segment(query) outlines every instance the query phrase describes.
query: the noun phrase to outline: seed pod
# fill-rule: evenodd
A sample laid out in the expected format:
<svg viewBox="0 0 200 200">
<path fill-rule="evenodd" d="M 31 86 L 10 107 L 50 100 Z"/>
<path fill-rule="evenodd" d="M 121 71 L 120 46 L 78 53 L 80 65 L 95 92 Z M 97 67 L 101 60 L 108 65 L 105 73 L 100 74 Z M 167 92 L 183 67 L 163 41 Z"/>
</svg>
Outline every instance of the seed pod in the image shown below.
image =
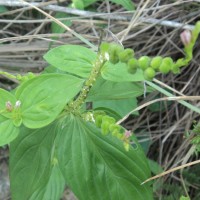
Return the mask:
<svg viewBox="0 0 200 200">
<path fill-rule="evenodd" d="M 132 49 L 128 48 L 123 51 L 119 52 L 118 56 L 120 61 L 124 63 L 127 63 L 132 57 L 133 59 L 134 54 L 134 51 Z"/>
<path fill-rule="evenodd" d="M 110 44 L 110 46 L 108 50 L 109 56 L 110 63 L 111 61 L 114 65 L 115 64 L 120 61 L 119 60 L 118 54 L 124 50 L 122 46 L 120 45 L 114 44 Z"/>
<path fill-rule="evenodd" d="M 106 121 L 110 123 L 108 124 L 113 124 L 117 121 L 115 119 L 109 116 L 106 115 L 102 117 L 102 122 L 106 122 Z"/>
<path fill-rule="evenodd" d="M 95 123 L 98 128 L 100 128 L 102 123 L 102 120 L 103 116 L 101 115 L 99 115 L 95 117 Z"/>
<path fill-rule="evenodd" d="M 150 61 L 151 61 L 150 57 L 146 56 L 141 56 L 143 57 L 140 57 L 138 61 L 139 63 L 139 67 L 143 70 L 147 69 L 150 65 Z"/>
<path fill-rule="evenodd" d="M 152 80 L 155 76 L 156 74 L 154 69 L 150 67 L 148 67 L 144 72 L 144 76 L 146 80 Z"/>
<path fill-rule="evenodd" d="M 180 67 L 179 67 L 176 65 L 174 65 L 171 69 L 171 70 L 173 73 L 174 74 L 179 74 L 180 72 Z"/>
<path fill-rule="evenodd" d="M 108 52 L 110 45 L 110 44 L 106 42 L 102 42 L 100 46 L 100 50 L 102 54 L 103 53 Z"/>
<path fill-rule="evenodd" d="M 109 131 L 111 132 L 115 131 L 119 132 L 120 130 L 120 126 L 116 124 L 110 124 L 109 127 Z"/>
<path fill-rule="evenodd" d="M 134 74 L 137 70 L 137 69 L 139 66 L 138 60 L 134 58 L 130 58 L 132 59 L 129 59 L 128 64 L 128 72 L 132 74 Z"/>
<path fill-rule="evenodd" d="M 173 66 L 174 65 L 173 60 L 169 57 L 167 57 L 163 59 L 161 64 L 159 68 L 159 71 L 164 74 L 170 73 L 169 72 Z"/>
<path fill-rule="evenodd" d="M 154 57 L 151 61 L 150 65 L 154 70 L 158 70 L 162 62 L 162 58 L 163 59 L 161 56 L 158 56 Z"/>
<path fill-rule="evenodd" d="M 109 127 L 110 123 L 107 121 L 103 122 L 102 121 L 101 127 L 101 131 L 103 135 L 107 135 L 109 132 Z"/>
</svg>

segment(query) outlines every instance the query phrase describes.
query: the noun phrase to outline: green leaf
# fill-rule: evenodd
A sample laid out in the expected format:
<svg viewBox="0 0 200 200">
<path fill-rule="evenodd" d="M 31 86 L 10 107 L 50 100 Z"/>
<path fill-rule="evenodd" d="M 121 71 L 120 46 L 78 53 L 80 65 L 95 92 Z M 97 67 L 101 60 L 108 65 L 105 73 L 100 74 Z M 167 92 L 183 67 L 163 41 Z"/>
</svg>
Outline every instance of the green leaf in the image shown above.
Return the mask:
<svg viewBox="0 0 200 200">
<path fill-rule="evenodd" d="M 91 70 L 96 59 L 96 53 L 95 53 L 91 50 L 85 47 L 76 45 L 64 45 L 55 48 L 49 51 L 44 55 L 44 59 L 50 64 L 55 67 L 66 72 L 67 72 L 86 78 L 89 76 Z"/>
<path fill-rule="evenodd" d="M 162 173 L 163 171 L 162 167 L 156 162 L 150 159 L 148 159 L 148 162 L 152 173 L 155 175 Z"/>
<path fill-rule="evenodd" d="M 145 79 L 143 73 L 144 72 L 140 69 L 137 70 L 135 74 L 130 74 L 127 69 L 127 65 L 124 63 L 118 62 L 120 63 L 115 64 L 109 63 L 111 62 L 106 62 L 101 71 L 101 73 L 102 77 L 106 80 L 117 82 L 133 82 L 144 81 Z"/>
<path fill-rule="evenodd" d="M 6 144 L 8 144 L 12 141 L 18 136 L 19 132 L 19 128 L 14 126 L 14 125 L 11 119 L 9 119 L 1 115 L 0 116 L 0 146 L 2 146 Z"/>
<path fill-rule="evenodd" d="M 21 108 L 23 124 L 29 128 L 40 128 L 47 125 L 53 121 L 63 109 L 66 104 L 79 92 L 82 86 L 83 80 L 73 76 L 65 74 L 44 74 L 25 82 L 17 88 L 16 95 L 17 99 L 21 101 Z"/>
<path fill-rule="evenodd" d="M 137 130 L 137 132 L 135 131 L 137 134 L 137 138 L 142 148 L 145 153 L 146 156 L 148 152 L 151 144 L 152 142 L 152 137 L 149 132 L 145 132 L 145 130 Z"/>
<path fill-rule="evenodd" d="M 126 9 L 130 11 L 133 10 L 135 10 L 135 6 L 133 2 L 130 0 L 109 0 L 117 4 L 120 4 L 121 5 Z"/>
<path fill-rule="evenodd" d="M 87 7 L 96 2 L 98 1 L 96 0 L 82 0 L 84 4 L 84 7 Z"/>
<path fill-rule="evenodd" d="M 131 148 L 128 152 L 124 149 L 122 141 L 120 141 L 116 138 L 110 135 L 106 136 L 102 136 L 101 131 L 92 124 L 84 122 L 82 119 L 71 115 L 65 118 L 61 125 L 60 136 L 60 140 L 58 152 L 58 157 L 63 174 L 68 184 L 76 195 L 81 200 L 92 200 L 96 199 L 109 200 L 111 199 L 116 200 L 128 199 L 141 200 L 149 200 L 153 199 L 151 189 L 148 184 L 142 185 L 140 184 L 150 176 L 150 171 L 145 156 L 138 143 L 136 149 Z"/>
<path fill-rule="evenodd" d="M 10 148 L 10 170 L 11 188 L 12 200 L 43 200 L 44 196 L 48 183 L 51 173 L 53 165 L 52 160 L 53 150 L 56 132 L 56 127 L 54 123 L 44 128 L 35 130 L 22 127 L 20 131 L 19 137 L 15 141 L 11 143 Z"/>
<path fill-rule="evenodd" d="M 91 89 L 88 95 L 87 100 L 87 101 L 91 101 L 110 100 L 116 100 L 132 98 L 140 96 L 144 93 L 144 87 L 142 83 L 138 83 L 134 82 L 135 83 L 126 82 L 122 82 L 124 83 L 118 82 L 108 81 L 101 78 L 99 78 L 95 83 L 95 84 Z M 149 88 L 147 88 L 147 92 L 151 92 L 152 90 Z"/>
<path fill-rule="evenodd" d="M 64 33 L 65 31 L 65 29 L 56 23 L 54 22 L 52 22 L 51 27 L 51 32 L 54 33 Z M 57 12 L 54 17 L 57 19 L 62 18 L 68 17 L 70 16 L 65 13 Z M 63 21 L 61 22 L 67 26 L 71 26 L 72 22 L 69 20 L 64 20 L 66 21 L 61 20 Z"/>
<path fill-rule="evenodd" d="M 41 200 L 56 200 L 60 199 L 63 193 L 65 185 L 65 181 L 63 176 L 60 170 L 58 163 L 55 163 L 51 171 L 51 175 L 46 188 L 44 198 Z"/>
<path fill-rule="evenodd" d="M 180 200 L 190 200 L 190 198 L 188 197 L 182 196 L 181 195 Z"/>
<path fill-rule="evenodd" d="M 13 108 L 17 100 L 16 99 L 14 95 L 13 95 L 9 92 L 3 89 L 0 89 L 0 114 L 8 118 L 12 118 L 12 114 L 13 115 L 11 111 L 10 112 L 6 110 L 6 102 L 10 102 L 12 105 Z"/>
<path fill-rule="evenodd" d="M 108 108 L 113 110 L 119 114 L 121 118 L 125 116 L 127 114 L 132 110 L 134 110 L 137 106 L 137 99 L 135 98 L 128 98 L 130 99 L 114 100 L 110 100 L 94 101 L 93 104 L 93 108 L 96 109 L 96 108 L 103 107 Z M 132 114 L 138 115 L 138 112 L 136 112 Z"/>
</svg>

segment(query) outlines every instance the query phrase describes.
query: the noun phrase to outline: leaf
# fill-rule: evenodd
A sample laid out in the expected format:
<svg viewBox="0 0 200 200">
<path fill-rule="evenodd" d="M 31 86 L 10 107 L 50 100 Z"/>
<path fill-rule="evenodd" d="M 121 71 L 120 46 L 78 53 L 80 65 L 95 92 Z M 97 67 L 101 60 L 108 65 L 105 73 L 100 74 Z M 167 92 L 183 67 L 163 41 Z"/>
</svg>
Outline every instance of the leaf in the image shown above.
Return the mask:
<svg viewBox="0 0 200 200">
<path fill-rule="evenodd" d="M 11 188 L 12 200 L 42 200 L 44 196 L 51 172 L 53 166 L 52 161 L 53 148 L 56 134 L 56 128 L 55 124 L 53 124 L 41 129 L 35 129 L 35 130 L 24 127 L 21 127 L 19 137 L 15 141 L 11 143 L 10 148 L 10 170 Z"/>
<path fill-rule="evenodd" d="M 0 116 L 0 146 L 2 146 L 8 144 L 12 141 L 18 136 L 19 132 L 19 128 L 14 126 L 14 125 L 11 119 L 9 119 L 1 115 Z"/>
<path fill-rule="evenodd" d="M 76 45 L 64 45 L 55 48 L 49 51 L 44 55 L 44 59 L 50 64 L 55 67 L 61 70 L 86 78 L 89 76 L 91 70 L 96 59 L 96 53 L 95 53 L 91 50 L 85 47 Z"/>
<path fill-rule="evenodd" d="M 142 148 L 145 153 L 146 156 L 147 154 L 149 149 L 152 142 L 152 137 L 149 132 L 145 132 L 142 128 L 142 130 L 137 130 L 137 138 Z"/>
<path fill-rule="evenodd" d="M 56 23 L 54 22 L 52 22 L 51 27 L 51 32 L 54 33 L 64 33 L 65 31 L 65 29 Z M 68 17 L 70 16 L 65 13 L 57 12 L 54 17 L 57 19 L 62 18 Z M 61 20 L 63 21 L 61 22 L 67 26 L 71 26 L 72 22 L 69 20 L 63 20 L 65 21 Z"/>
<path fill-rule="evenodd" d="M 148 159 L 148 162 L 152 173 L 155 175 L 162 173 L 163 171 L 162 167 L 156 162 L 150 159 Z"/>
<path fill-rule="evenodd" d="M 181 196 L 180 199 L 181 200 L 190 200 L 190 197 Z"/>
<path fill-rule="evenodd" d="M 103 67 L 101 71 L 101 73 L 102 77 L 106 80 L 117 82 L 133 82 L 144 81 L 145 79 L 142 70 L 138 69 L 135 74 L 130 74 L 127 69 L 127 65 L 124 63 L 118 62 L 120 63 L 115 64 L 109 63 L 111 62 L 106 62 Z"/>
<path fill-rule="evenodd" d="M 140 96 L 144 93 L 144 88 L 143 84 L 134 82 L 135 83 L 125 82 L 118 82 L 108 81 L 101 78 L 99 78 L 95 83 L 95 84 L 91 89 L 88 95 L 87 100 L 87 101 L 91 101 L 110 100 L 118 100 L 123 99 L 132 98 Z M 151 87 L 147 87 L 147 92 L 151 92 L 153 90 L 149 88 Z"/>
<path fill-rule="evenodd" d="M 46 188 L 44 198 L 41 200 L 56 200 L 60 199 L 62 195 L 64 190 L 65 182 L 64 178 L 60 170 L 58 163 L 55 163 L 51 171 L 51 175 L 47 185 Z"/>
<path fill-rule="evenodd" d="M 117 4 L 120 4 L 121 5 L 126 9 L 130 11 L 133 10 L 135 10 L 135 6 L 133 2 L 130 0 L 109 0 Z"/>
<path fill-rule="evenodd" d="M 109 108 L 109 109 L 113 110 L 119 114 L 121 118 L 123 117 L 132 110 L 134 110 L 137 106 L 137 99 L 135 98 L 128 98 L 130 99 L 114 100 L 110 100 L 94 101 L 93 104 L 93 108 L 95 109 L 101 107 Z M 138 112 L 136 112 L 132 114 L 138 115 Z"/>
<path fill-rule="evenodd" d="M 129 152 L 126 152 L 123 146 L 122 142 L 110 135 L 108 136 L 102 136 L 99 129 L 96 128 L 93 124 L 87 123 L 77 117 L 71 115 L 65 118 L 61 126 L 62 128 L 60 132 L 60 140 L 58 152 L 58 159 L 60 163 L 61 169 L 68 185 L 70 186 L 72 190 L 80 200 L 92 200 L 96 199 L 109 200 L 111 199 L 116 200 L 129 199 L 140 200 L 153 199 L 151 189 L 148 184 L 146 185 L 140 185 L 142 181 L 146 180 L 150 175 L 150 171 L 144 154 L 136 140 L 138 148 L 135 149 L 131 148 Z"/>
<path fill-rule="evenodd" d="M 85 8 L 91 5 L 96 2 L 98 1 L 96 0 L 82 0 L 84 4 L 84 8 Z"/>
<path fill-rule="evenodd" d="M 17 100 L 16 99 L 14 95 L 13 95 L 9 92 L 5 90 L 0 88 L 0 114 L 8 118 L 12 118 L 12 112 L 10 111 L 11 112 L 6 111 L 6 102 L 10 102 L 12 105 L 13 106 L 14 106 Z"/>
<path fill-rule="evenodd" d="M 25 82 L 17 89 L 16 94 L 17 99 L 21 101 L 21 108 L 23 124 L 29 128 L 40 128 L 47 125 L 53 121 L 63 109 L 66 104 L 80 91 L 83 81 L 83 80 L 73 76 L 65 74 L 44 74 Z"/>
</svg>

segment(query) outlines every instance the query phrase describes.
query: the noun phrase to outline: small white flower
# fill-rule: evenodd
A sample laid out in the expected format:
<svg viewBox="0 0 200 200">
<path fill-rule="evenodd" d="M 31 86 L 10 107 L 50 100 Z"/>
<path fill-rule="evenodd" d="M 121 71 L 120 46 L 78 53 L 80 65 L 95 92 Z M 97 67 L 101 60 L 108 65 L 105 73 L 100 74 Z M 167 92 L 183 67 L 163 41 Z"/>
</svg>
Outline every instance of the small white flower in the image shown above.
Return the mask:
<svg viewBox="0 0 200 200">
<path fill-rule="evenodd" d="M 17 102 L 16 100 L 15 107 L 15 108 L 19 108 L 21 105 L 21 101 L 19 99 Z"/>
</svg>

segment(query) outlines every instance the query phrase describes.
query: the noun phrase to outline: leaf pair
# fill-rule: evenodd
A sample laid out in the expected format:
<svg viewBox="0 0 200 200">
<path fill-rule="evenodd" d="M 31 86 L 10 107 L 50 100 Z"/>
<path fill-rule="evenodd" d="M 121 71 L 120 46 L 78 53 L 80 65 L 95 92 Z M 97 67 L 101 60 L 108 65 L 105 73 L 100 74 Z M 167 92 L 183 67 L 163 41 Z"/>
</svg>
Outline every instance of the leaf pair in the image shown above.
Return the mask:
<svg viewBox="0 0 200 200">
<path fill-rule="evenodd" d="M 15 95 L 12 94 L 4 90 L 0 90 L 0 107 L 1 111 L 0 122 L 0 145 L 4 145 L 9 143 L 16 138 L 19 132 L 19 126 L 23 123 L 26 127 L 35 129 L 43 127 L 51 123 L 59 114 L 63 109 L 66 104 L 80 91 L 83 81 L 83 80 L 73 76 L 65 74 L 50 74 L 46 75 L 43 75 L 29 80 L 20 85 L 16 90 Z M 10 102 L 13 107 L 12 110 L 6 110 L 6 102 Z M 21 103 L 16 108 L 16 102 Z"/>
<path fill-rule="evenodd" d="M 33 130 L 23 127 L 20 135 L 15 141 L 11 143 L 10 150 L 10 171 L 12 199 L 15 200 L 56 200 L 61 196 L 64 186 L 64 180 L 71 188 L 79 200 L 91 200 L 95 199 L 110 200 L 132 199 L 137 200 L 152 200 L 152 192 L 148 184 L 144 185 L 139 184 L 149 177 L 150 173 L 148 165 L 144 154 L 135 138 L 137 149 L 131 148 L 129 152 L 125 151 L 122 142 L 110 135 L 106 136 L 102 136 L 99 129 L 92 124 L 88 123 L 77 117 L 69 114 L 68 116 L 41 129 Z"/>
<path fill-rule="evenodd" d="M 97 58 L 97 55 L 91 50 L 87 48 L 81 46 L 75 45 L 64 45 L 55 48 L 51 50 L 46 54 L 44 55 L 44 59 L 50 64 L 58 69 L 62 70 L 62 71 L 74 74 L 84 78 L 88 78 L 93 67 L 94 67 L 94 63 Z M 117 82 L 134 82 L 143 81 L 145 80 L 143 74 L 142 70 L 138 70 L 135 74 L 130 74 L 127 69 L 127 65 L 125 63 L 121 63 L 121 62 L 114 65 L 108 61 L 108 63 L 107 61 L 103 67 L 102 66 L 101 73 L 102 77 L 106 80 Z"/>
</svg>

